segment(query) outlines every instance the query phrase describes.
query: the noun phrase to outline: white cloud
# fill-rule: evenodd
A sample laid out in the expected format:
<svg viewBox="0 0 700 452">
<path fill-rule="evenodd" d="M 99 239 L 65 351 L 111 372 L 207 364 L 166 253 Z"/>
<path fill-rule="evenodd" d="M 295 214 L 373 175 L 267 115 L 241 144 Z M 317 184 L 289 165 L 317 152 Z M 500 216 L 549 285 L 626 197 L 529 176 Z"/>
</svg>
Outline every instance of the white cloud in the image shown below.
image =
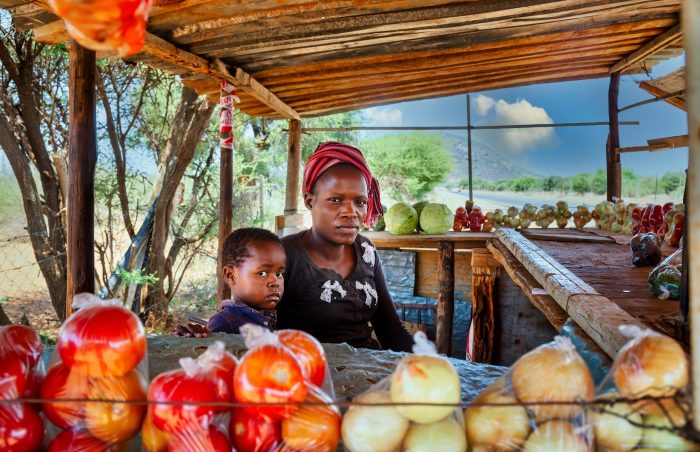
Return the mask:
<svg viewBox="0 0 700 452">
<path fill-rule="evenodd" d="M 383 127 L 398 127 L 402 125 L 402 112 L 398 108 L 392 107 L 374 107 L 364 110 L 364 112 L 366 119 L 366 123 L 368 126 Z"/>
<path fill-rule="evenodd" d="M 487 96 L 480 95 L 476 98 L 477 110 L 481 115 L 486 115 L 493 109 L 493 119 L 488 121 L 489 124 L 508 125 L 537 124 L 552 124 L 553 120 L 544 108 L 534 106 L 524 99 L 519 99 L 511 104 L 502 99 L 496 100 Z M 548 143 L 554 138 L 554 128 L 522 128 L 520 129 L 504 129 L 480 131 L 484 136 L 484 141 L 503 150 L 515 153 Z"/>
</svg>

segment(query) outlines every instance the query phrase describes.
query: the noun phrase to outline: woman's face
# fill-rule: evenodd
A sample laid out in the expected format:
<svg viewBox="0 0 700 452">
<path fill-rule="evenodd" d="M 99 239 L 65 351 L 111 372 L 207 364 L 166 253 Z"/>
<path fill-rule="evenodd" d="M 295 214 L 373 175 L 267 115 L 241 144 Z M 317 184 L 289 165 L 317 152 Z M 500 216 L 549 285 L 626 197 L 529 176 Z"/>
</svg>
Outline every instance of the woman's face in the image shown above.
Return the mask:
<svg viewBox="0 0 700 452">
<path fill-rule="evenodd" d="M 367 214 L 368 188 L 362 173 L 351 165 L 347 164 L 337 164 L 325 171 L 319 178 L 314 185 L 311 193 L 304 193 L 304 200 L 307 208 L 311 211 L 313 228 L 316 233 L 329 242 L 340 245 L 348 245 L 354 242 L 364 221 Z"/>
</svg>

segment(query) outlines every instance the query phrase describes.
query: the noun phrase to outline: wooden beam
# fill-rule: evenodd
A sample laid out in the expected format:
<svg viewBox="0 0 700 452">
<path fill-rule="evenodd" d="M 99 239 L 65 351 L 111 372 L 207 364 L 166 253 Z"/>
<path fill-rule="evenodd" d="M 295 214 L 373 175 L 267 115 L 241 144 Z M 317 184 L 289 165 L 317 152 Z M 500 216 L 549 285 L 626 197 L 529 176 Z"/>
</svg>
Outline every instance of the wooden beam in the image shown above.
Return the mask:
<svg viewBox="0 0 700 452">
<path fill-rule="evenodd" d="M 609 135 L 606 150 L 607 184 L 607 197 L 608 201 L 613 201 L 613 198 L 619 198 L 621 195 L 621 164 L 620 157 L 616 150 L 620 147 L 619 134 L 618 97 L 620 77 L 620 73 L 612 73 L 610 76 L 610 82 L 608 96 L 609 130 Z"/>
<path fill-rule="evenodd" d="M 219 309 L 223 300 L 230 298 L 231 292 L 224 279 L 223 268 L 223 246 L 232 229 L 233 195 L 233 132 L 232 128 L 233 118 L 233 100 L 229 101 L 230 95 L 225 86 L 221 86 L 219 95 L 221 108 L 220 122 L 220 188 L 218 242 L 217 277 L 218 284 L 217 291 L 217 310 Z M 221 126 L 231 124 L 231 130 Z"/>
<path fill-rule="evenodd" d="M 688 135 L 680 135 L 682 136 L 677 136 L 662 138 L 648 140 L 648 145 L 644 146 L 636 146 L 620 148 L 616 148 L 618 153 L 625 153 L 647 151 L 651 152 L 663 150 L 674 149 L 688 146 Z"/>
<path fill-rule="evenodd" d="M 298 204 L 300 189 L 301 148 L 302 128 L 302 123 L 298 120 L 289 120 L 289 130 L 287 164 L 287 172 L 285 198 L 285 214 L 296 214 L 298 211 Z"/>
<path fill-rule="evenodd" d="M 438 275 L 438 295 L 437 308 L 436 331 L 436 347 L 438 352 L 450 356 L 452 345 L 452 333 L 454 314 L 454 242 L 442 241 L 438 245 L 439 260 Z"/>
<path fill-rule="evenodd" d="M 662 90 L 651 84 L 647 81 L 642 81 L 638 86 L 653 95 L 658 97 L 662 97 L 668 94 L 668 93 Z M 684 111 L 687 111 L 687 104 L 684 98 L 684 97 L 676 97 L 664 99 L 664 101 L 681 109 Z"/>
<path fill-rule="evenodd" d="M 682 39 L 682 32 L 680 24 L 678 24 L 653 39 L 615 64 L 610 69 L 610 74 L 619 73 L 639 62 L 658 51 Z"/>
<path fill-rule="evenodd" d="M 95 52 L 84 48 L 72 39 L 69 44 L 69 136 L 68 159 L 67 235 L 67 275 L 66 304 L 67 318 L 72 312 L 72 302 L 75 294 L 86 292 L 91 294 L 95 292 L 94 235 L 94 177 L 97 158 L 96 125 L 96 90 L 95 86 L 96 68 L 96 57 Z"/>
<path fill-rule="evenodd" d="M 469 334 L 468 358 L 474 362 L 491 363 L 495 345 L 496 317 L 494 305 L 496 304 L 494 287 L 499 271 L 500 264 L 496 261 L 488 250 L 482 249 L 473 249 L 471 263 L 472 271 L 472 313 Z"/>
</svg>

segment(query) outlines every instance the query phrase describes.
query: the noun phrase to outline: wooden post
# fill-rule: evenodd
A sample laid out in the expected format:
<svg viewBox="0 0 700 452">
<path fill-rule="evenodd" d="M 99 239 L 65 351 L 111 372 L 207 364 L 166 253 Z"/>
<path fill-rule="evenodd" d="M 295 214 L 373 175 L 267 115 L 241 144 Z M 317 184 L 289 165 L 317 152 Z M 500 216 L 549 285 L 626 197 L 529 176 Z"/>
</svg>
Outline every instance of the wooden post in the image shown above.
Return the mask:
<svg viewBox="0 0 700 452">
<path fill-rule="evenodd" d="M 95 86 L 96 68 L 96 52 L 84 48 L 72 39 L 69 44 L 69 127 L 67 221 L 67 269 L 66 312 L 68 317 L 72 311 L 72 299 L 75 294 L 84 292 L 95 293 L 94 241 L 94 176 L 97 157 L 96 134 L 96 90 Z"/>
<path fill-rule="evenodd" d="M 217 310 L 220 306 L 221 301 L 230 298 L 231 293 L 223 278 L 222 253 L 223 243 L 232 230 L 233 177 L 233 132 L 232 128 L 233 98 L 235 92 L 232 85 L 222 81 L 220 92 L 220 104 L 221 108 L 220 121 L 220 192 L 219 215 L 218 244 L 217 275 Z"/>
<path fill-rule="evenodd" d="M 500 265 L 493 257 L 489 251 L 484 249 L 473 249 L 472 254 L 472 314 L 469 335 L 468 358 L 474 362 L 488 363 L 492 362 L 496 324 L 494 307 L 495 303 L 494 294 L 494 285 L 499 272 Z"/>
<path fill-rule="evenodd" d="M 473 161 L 472 152 L 472 143 L 471 130 L 472 132 L 470 109 L 470 97 L 467 93 L 467 121 L 468 143 L 468 176 L 469 200 L 473 200 L 473 193 L 472 170 L 472 165 Z"/>
<path fill-rule="evenodd" d="M 454 242 L 440 241 L 438 245 L 439 258 L 438 277 L 438 299 L 436 329 L 436 346 L 438 352 L 448 355 L 451 353 L 453 320 L 454 316 Z"/>
<path fill-rule="evenodd" d="M 613 197 L 621 197 L 621 167 L 620 156 L 617 150 L 620 146 L 619 133 L 618 100 L 620 77 L 620 73 L 612 73 L 610 77 L 610 83 L 608 96 L 609 108 L 609 129 L 610 129 L 606 152 L 607 174 L 607 199 L 611 202 Z"/>
<path fill-rule="evenodd" d="M 298 210 L 298 203 L 300 188 L 301 145 L 301 133 L 302 125 L 300 120 L 289 120 L 289 130 L 287 170 L 287 174 L 285 200 L 285 214 L 296 214 Z"/>
<path fill-rule="evenodd" d="M 687 191 L 687 200 L 685 225 L 684 249 L 688 254 L 689 274 L 700 274 L 700 210 L 698 202 L 700 198 L 700 3 L 696 0 L 684 0 L 682 6 L 682 22 L 686 60 L 686 78 L 688 113 L 689 157 Z M 700 284 L 693 284 L 689 277 L 689 291 L 691 338 L 690 346 L 692 361 L 693 415 L 693 423 L 696 430 L 700 430 Z"/>
</svg>

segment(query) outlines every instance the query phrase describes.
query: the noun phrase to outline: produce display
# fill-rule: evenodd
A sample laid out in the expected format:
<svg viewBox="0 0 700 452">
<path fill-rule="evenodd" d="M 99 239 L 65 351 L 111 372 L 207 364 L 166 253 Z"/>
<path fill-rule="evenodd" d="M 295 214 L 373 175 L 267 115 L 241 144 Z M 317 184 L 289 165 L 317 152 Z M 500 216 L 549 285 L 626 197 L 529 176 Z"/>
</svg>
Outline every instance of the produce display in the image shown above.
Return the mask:
<svg viewBox="0 0 700 452">
<path fill-rule="evenodd" d="M 453 222 L 452 214 L 449 208 L 445 204 L 427 203 L 421 210 L 419 217 L 419 227 L 427 234 L 441 234 L 449 231 L 452 226 Z"/>
<path fill-rule="evenodd" d="M 658 296 L 659 299 L 679 299 L 682 280 L 682 258 L 683 248 L 680 248 L 665 259 L 656 267 L 650 273 L 648 279 L 652 293 Z"/>
</svg>

